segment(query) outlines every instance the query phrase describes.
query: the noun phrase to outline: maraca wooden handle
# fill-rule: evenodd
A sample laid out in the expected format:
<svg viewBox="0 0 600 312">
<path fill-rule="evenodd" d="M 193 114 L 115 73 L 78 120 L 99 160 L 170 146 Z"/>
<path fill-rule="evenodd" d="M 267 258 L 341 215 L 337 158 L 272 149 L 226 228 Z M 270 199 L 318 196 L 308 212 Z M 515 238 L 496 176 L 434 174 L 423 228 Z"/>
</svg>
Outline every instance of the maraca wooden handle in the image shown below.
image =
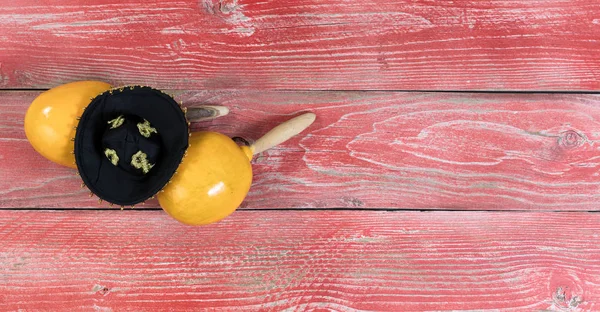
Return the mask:
<svg viewBox="0 0 600 312">
<path fill-rule="evenodd" d="M 229 108 L 222 106 L 202 105 L 204 106 L 191 107 L 187 108 L 187 115 L 188 121 L 193 122 L 207 121 L 210 120 L 227 115 L 229 112 Z"/>
<path fill-rule="evenodd" d="M 275 127 L 254 143 L 251 147 L 254 155 L 255 155 L 286 141 L 292 137 L 298 134 L 310 126 L 315 121 L 316 115 L 313 113 L 306 113 L 291 119 Z"/>
</svg>

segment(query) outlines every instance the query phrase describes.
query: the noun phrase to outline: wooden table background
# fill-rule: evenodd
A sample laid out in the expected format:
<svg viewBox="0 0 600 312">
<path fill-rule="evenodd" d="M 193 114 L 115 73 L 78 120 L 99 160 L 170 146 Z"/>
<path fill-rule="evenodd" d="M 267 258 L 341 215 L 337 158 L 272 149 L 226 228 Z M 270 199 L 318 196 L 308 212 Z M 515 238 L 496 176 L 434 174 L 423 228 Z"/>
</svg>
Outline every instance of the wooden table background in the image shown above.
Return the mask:
<svg viewBox="0 0 600 312">
<path fill-rule="evenodd" d="M 177 1 L 139 0 L 1 0 L 0 15 L 0 311 L 66 310 L 70 311 L 215 310 L 246 311 L 356 311 L 477 310 L 510 311 L 600 311 L 600 2 L 587 0 L 399 0 L 276 0 L 181 0 Z M 88 197 L 73 170 L 54 165 L 37 154 L 26 140 L 22 123 L 27 106 L 40 92 L 65 82 L 95 78 L 118 85 L 139 83 L 170 91 L 188 107 L 206 104 L 228 105 L 232 114 L 211 122 L 193 123 L 193 129 L 209 129 L 255 139 L 276 124 L 302 111 L 314 111 L 319 118 L 305 133 L 253 160 L 255 182 L 242 208 L 220 223 L 198 228 L 178 224 L 162 212 L 155 201 L 128 211 L 113 210 Z"/>
</svg>

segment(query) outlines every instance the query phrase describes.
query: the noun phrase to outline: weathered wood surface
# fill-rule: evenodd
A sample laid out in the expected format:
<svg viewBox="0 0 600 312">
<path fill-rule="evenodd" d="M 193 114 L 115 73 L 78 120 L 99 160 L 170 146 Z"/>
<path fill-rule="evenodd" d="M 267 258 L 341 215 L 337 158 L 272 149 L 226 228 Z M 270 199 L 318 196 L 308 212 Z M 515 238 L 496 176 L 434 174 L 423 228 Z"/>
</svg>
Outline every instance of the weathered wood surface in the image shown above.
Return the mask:
<svg viewBox="0 0 600 312">
<path fill-rule="evenodd" d="M 210 129 L 254 140 L 277 124 L 302 111 L 314 111 L 318 116 L 316 122 L 305 132 L 279 147 L 262 154 L 253 161 L 255 180 L 243 208 L 325 208 L 348 207 L 373 208 L 410 208 L 566 210 L 597 210 L 600 197 L 600 95 L 406 93 L 394 92 L 283 92 L 191 91 L 177 93 L 176 97 L 189 107 L 204 104 L 225 105 L 231 109 L 230 115 L 208 122 L 192 124 L 195 130 Z M 71 170 L 54 165 L 37 154 L 25 139 L 22 122 L 27 107 L 38 92 L 0 92 L 0 208 L 52 207 L 100 207 L 80 186 L 80 178 Z M 146 207 L 158 207 L 156 202 L 149 202 Z"/>
<path fill-rule="evenodd" d="M 188 311 L 193 308 L 221 308 L 233 311 L 304 311 L 313 309 L 341 311 L 367 310 L 374 311 L 457 310 L 530 311 L 597 311 L 600 307 L 600 215 L 591 213 L 444 212 L 292 211 L 239 211 L 220 223 L 201 228 L 180 225 L 160 211 L 45 211 L 0 211 L 0 311 L 28 310 L 113 311 Z"/>
<path fill-rule="evenodd" d="M 223 89 L 434 90 L 600 90 L 600 2 L 585 0 L 536 1 L 526 0 L 391 1 L 381 0 L 340 1 L 286 0 L 195 0 L 161 1 L 132 0 L 120 1 L 96 0 L 84 1 L 64 0 L 50 4 L 34 0 L 3 1 L 0 7 L 0 88 L 48 88 L 68 81 L 94 78 L 119 83 L 141 83 L 163 88 L 190 89 Z"/>
</svg>

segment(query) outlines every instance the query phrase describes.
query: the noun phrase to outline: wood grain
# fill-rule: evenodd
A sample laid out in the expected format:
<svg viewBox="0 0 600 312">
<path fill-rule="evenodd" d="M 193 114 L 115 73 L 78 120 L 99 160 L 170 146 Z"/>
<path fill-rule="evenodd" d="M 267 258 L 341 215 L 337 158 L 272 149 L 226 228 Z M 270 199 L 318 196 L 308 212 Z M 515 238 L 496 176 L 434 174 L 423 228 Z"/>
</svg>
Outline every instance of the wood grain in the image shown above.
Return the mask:
<svg viewBox="0 0 600 312">
<path fill-rule="evenodd" d="M 338 207 L 371 208 L 549 210 L 597 210 L 600 197 L 600 95 L 407 93 L 395 92 L 291 92 L 187 91 L 176 95 L 187 107 L 208 104 L 228 106 L 231 110 L 229 115 L 212 121 L 192 124 L 193 130 L 216 130 L 228 135 L 256 139 L 281 122 L 304 111 L 316 112 L 317 120 L 308 130 L 280 146 L 261 154 L 253 160 L 254 182 L 243 208 L 334 208 Z M 1 92 L 0 101 L 0 208 L 51 207 L 100 207 L 80 186 L 80 178 L 71 170 L 54 165 L 37 154 L 25 139 L 22 122 L 27 107 L 37 92 Z M 158 207 L 157 202 L 149 202 L 146 207 Z"/>
<path fill-rule="evenodd" d="M 488 310 L 499 311 L 597 311 L 600 307 L 600 241 L 598 234 L 600 215 L 589 213 L 389 212 L 335 211 L 239 211 L 225 221 L 203 228 L 180 225 L 160 211 L 65 211 L 51 212 L 21 211 L 0 211 L 0 309 L 4 311 L 50 309 L 77 311 L 187 311 L 191 309 L 211 308 L 235 311 L 298 311 L 313 310 L 356 311 Z"/>
<path fill-rule="evenodd" d="M 306 0 L 197 0 L 159 1 L 63 0 L 53 6 L 33 0 L 5 1 L 0 8 L 0 88 L 47 88 L 73 80 L 98 79 L 121 84 L 150 84 L 160 88 L 189 89 L 224 89 L 435 90 L 600 90 L 600 3 L 588 0 L 494 0 L 490 1 L 462 0 L 455 1 L 401 0 L 322 1 Z"/>
</svg>

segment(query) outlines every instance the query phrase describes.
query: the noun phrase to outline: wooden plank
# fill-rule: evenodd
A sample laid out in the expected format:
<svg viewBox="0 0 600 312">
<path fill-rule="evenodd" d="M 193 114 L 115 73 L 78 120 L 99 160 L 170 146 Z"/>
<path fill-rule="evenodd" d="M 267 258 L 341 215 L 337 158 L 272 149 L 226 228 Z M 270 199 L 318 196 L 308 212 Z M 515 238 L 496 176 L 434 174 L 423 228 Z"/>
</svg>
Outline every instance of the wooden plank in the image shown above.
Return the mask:
<svg viewBox="0 0 600 312">
<path fill-rule="evenodd" d="M 372 92 L 284 92 L 190 91 L 175 96 L 189 106 L 204 104 L 224 105 L 232 109 L 230 115 L 210 122 L 192 124 L 194 130 L 215 130 L 230 135 L 256 139 L 277 124 L 305 110 L 316 112 L 318 120 L 307 131 L 279 147 L 262 154 L 253 161 L 255 180 L 243 208 L 320 208 L 343 207 L 378 208 L 520 209 L 535 210 L 597 210 L 600 197 L 600 147 L 600 95 L 482 94 Z M 90 199 L 72 170 L 54 165 L 37 154 L 25 139 L 22 122 L 27 107 L 37 92 L 1 92 L 0 100 L 0 207 L 99 207 L 95 199 Z M 147 207 L 158 207 L 156 202 L 149 202 Z"/>
<path fill-rule="evenodd" d="M 415 0 L 390 1 L 382 0 L 340 1 L 286 0 L 182 0 L 160 1 L 132 0 L 120 1 L 92 0 L 86 1 L 64 0 L 58 5 L 43 4 L 34 0 L 17 0 L 3 2 L 0 12 L 0 88 L 47 88 L 70 81 L 94 78 L 117 83 L 149 84 L 162 88 L 189 89 L 224 89 L 431 90 L 600 90 L 600 3 L 586 0 L 534 1 L 529 0 L 495 1 L 460 0 L 451 2 Z"/>
<path fill-rule="evenodd" d="M 343 311 L 491 310 L 498 311 L 597 311 L 600 306 L 600 241 L 597 234 L 600 223 L 600 215 L 589 213 L 383 212 L 347 211 L 241 211 L 222 222 L 201 229 L 180 225 L 159 211 L 59 211 L 55 212 L 17 211 L 0 211 L 0 308 L 4 311 L 49 309 L 97 311 L 187 310 L 212 307 L 234 311 L 303 311 L 313 309 Z"/>
</svg>

